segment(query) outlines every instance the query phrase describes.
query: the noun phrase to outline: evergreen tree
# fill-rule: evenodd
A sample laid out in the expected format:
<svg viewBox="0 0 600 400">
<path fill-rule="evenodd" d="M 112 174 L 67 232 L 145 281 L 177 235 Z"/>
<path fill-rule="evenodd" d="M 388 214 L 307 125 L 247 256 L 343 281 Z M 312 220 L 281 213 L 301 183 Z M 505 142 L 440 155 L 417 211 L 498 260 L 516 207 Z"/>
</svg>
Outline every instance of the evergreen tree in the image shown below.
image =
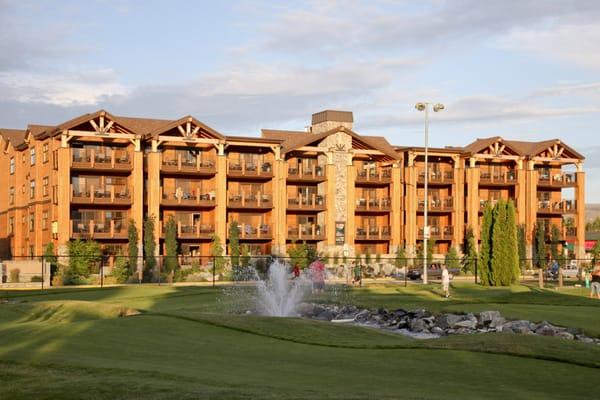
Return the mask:
<svg viewBox="0 0 600 400">
<path fill-rule="evenodd" d="M 481 242 L 479 255 L 478 272 L 481 284 L 488 287 L 491 283 L 490 276 L 490 265 L 492 248 L 492 244 L 491 240 L 492 234 L 493 217 L 492 215 L 493 211 L 490 203 L 488 201 L 484 207 L 480 238 Z"/>
<path fill-rule="evenodd" d="M 507 252 L 507 243 L 508 239 L 506 221 L 507 221 L 506 208 L 506 204 L 503 200 L 499 200 L 494 208 L 492 216 L 493 220 L 492 224 L 491 245 L 491 256 L 489 272 L 489 284 L 493 286 L 496 285 L 506 285 L 510 280 L 510 274 L 508 274 L 506 266 L 510 256 Z"/>
<path fill-rule="evenodd" d="M 149 216 L 145 218 L 143 230 L 144 252 L 145 263 L 144 267 L 143 276 L 144 281 L 151 281 L 153 272 L 156 266 L 156 260 L 155 255 L 156 243 L 154 234 L 154 230 L 155 216 Z"/>
<path fill-rule="evenodd" d="M 236 269 L 239 265 L 240 247 L 239 242 L 240 232 L 238 224 L 236 221 L 231 221 L 229 228 L 229 248 L 231 263 L 233 268 Z"/>
<path fill-rule="evenodd" d="M 407 263 L 406 255 L 405 250 L 402 246 L 398 246 L 395 257 L 394 264 L 395 267 L 400 269 L 406 267 Z"/>
<path fill-rule="evenodd" d="M 166 273 L 170 274 L 174 272 L 178 269 L 178 264 L 177 255 L 178 251 L 177 232 L 177 224 L 171 216 L 166 224 L 165 233 L 165 243 L 166 255 L 164 265 Z"/>
<path fill-rule="evenodd" d="M 463 247 L 463 271 L 473 273 L 475 272 L 475 264 L 477 261 L 477 251 L 475 239 L 473 229 L 469 226 L 466 231 L 465 236 Z"/>
<path fill-rule="evenodd" d="M 515 283 L 518 281 L 520 274 L 520 258 L 519 254 L 520 250 L 519 246 L 516 219 L 516 212 L 515 205 L 511 199 L 507 204 L 507 218 L 508 242 L 507 240 L 508 253 L 511 257 L 509 259 L 509 271 L 511 272 L 510 279 L 510 283 Z"/>
<path fill-rule="evenodd" d="M 447 268 L 452 269 L 460 269 L 460 261 L 458 255 L 458 254 L 455 248 L 451 246 L 445 257 L 445 264 Z"/>
<path fill-rule="evenodd" d="M 547 252 L 546 248 L 545 237 L 546 236 L 545 229 L 543 225 L 538 225 L 536 228 L 535 241 L 535 245 L 534 247 L 535 251 L 535 255 L 534 260 L 536 268 L 545 268 L 547 263 L 546 256 L 546 252 Z"/>
<path fill-rule="evenodd" d="M 248 245 L 244 243 L 241 247 L 241 257 L 240 261 L 243 268 L 247 268 L 250 264 L 251 259 Z"/>
<path fill-rule="evenodd" d="M 215 274 L 221 274 L 224 269 L 225 261 L 223 257 L 223 246 L 220 237 L 216 234 L 214 234 L 211 239 L 210 254 L 213 258 L 214 268 Z"/>
<path fill-rule="evenodd" d="M 525 226 L 526 225 L 522 224 L 518 226 L 517 233 L 518 252 L 519 262 L 519 266 L 521 270 L 525 269 L 527 264 L 526 245 L 526 234 Z"/>
<path fill-rule="evenodd" d="M 130 219 L 128 229 L 128 245 L 127 249 L 128 253 L 128 261 L 130 274 L 135 273 L 137 265 L 138 259 L 138 232 L 137 228 L 135 224 L 135 220 Z"/>
<path fill-rule="evenodd" d="M 551 228 L 551 251 L 552 259 L 557 261 L 560 266 L 564 268 L 565 258 L 562 253 L 559 249 L 559 245 L 561 242 L 561 233 L 559 228 L 557 225 L 553 224 Z"/>
</svg>

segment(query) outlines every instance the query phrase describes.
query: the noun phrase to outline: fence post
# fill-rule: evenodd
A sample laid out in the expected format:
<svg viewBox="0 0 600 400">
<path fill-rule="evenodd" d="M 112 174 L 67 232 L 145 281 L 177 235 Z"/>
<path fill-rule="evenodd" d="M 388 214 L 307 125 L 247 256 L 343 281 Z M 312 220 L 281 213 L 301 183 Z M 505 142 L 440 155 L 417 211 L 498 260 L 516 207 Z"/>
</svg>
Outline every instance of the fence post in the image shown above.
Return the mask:
<svg viewBox="0 0 600 400">
<path fill-rule="evenodd" d="M 212 285 L 213 289 L 215 287 L 215 283 L 216 267 L 216 258 L 217 257 L 213 256 L 213 260 L 212 265 L 213 265 L 212 272 Z"/>
<path fill-rule="evenodd" d="M 44 275 L 45 269 L 45 260 L 46 259 L 42 258 L 41 269 L 41 277 L 42 275 L 41 284 L 41 288 L 43 291 L 44 287 L 44 285 L 45 273 Z"/>
</svg>

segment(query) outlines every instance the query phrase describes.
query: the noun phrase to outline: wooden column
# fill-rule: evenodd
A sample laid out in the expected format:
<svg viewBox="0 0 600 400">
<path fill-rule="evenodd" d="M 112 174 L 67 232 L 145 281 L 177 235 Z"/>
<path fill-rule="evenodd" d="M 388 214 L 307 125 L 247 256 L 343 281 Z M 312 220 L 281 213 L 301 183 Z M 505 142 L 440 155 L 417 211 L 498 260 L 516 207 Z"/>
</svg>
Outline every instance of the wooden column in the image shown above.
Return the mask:
<svg viewBox="0 0 600 400">
<path fill-rule="evenodd" d="M 537 201 L 537 194 L 538 174 L 534 167 L 535 167 L 535 162 L 531 160 L 527 161 L 527 165 L 525 173 L 526 177 L 525 215 L 526 245 L 526 257 L 530 260 L 533 256 L 534 228 L 537 222 L 537 210 L 538 206 Z"/>
<path fill-rule="evenodd" d="M 274 165 L 273 190 L 273 247 L 272 252 L 278 254 L 285 254 L 286 248 L 286 238 L 287 234 L 286 215 L 287 199 L 286 186 L 287 166 L 285 160 L 280 159 L 277 153 Z"/>
<path fill-rule="evenodd" d="M 581 259 L 585 258 L 585 174 L 582 169 L 582 165 L 580 162 L 577 166 L 576 179 L 577 184 L 575 193 L 575 197 L 577 209 L 576 219 L 577 235 L 577 242 L 574 249 L 576 258 Z"/>
<path fill-rule="evenodd" d="M 215 233 L 220 239 L 225 249 L 226 248 L 227 232 L 227 163 L 224 144 L 217 144 L 216 180 L 215 186 L 216 196 L 215 221 Z"/>
<path fill-rule="evenodd" d="M 327 222 L 326 227 L 327 245 L 329 247 L 335 246 L 335 211 L 336 207 L 335 203 L 336 199 L 335 191 L 336 179 L 336 168 L 333 162 L 332 154 L 328 153 L 328 163 L 326 166 L 327 188 L 327 196 L 326 200 L 327 206 L 327 216 L 326 218 Z"/>
<path fill-rule="evenodd" d="M 458 251 L 460 250 L 460 245 L 463 241 L 465 233 L 464 218 L 464 175 L 463 160 L 458 156 L 453 156 L 454 166 L 453 170 L 454 178 L 452 186 L 453 208 L 452 216 L 453 234 L 452 246 Z"/>
<path fill-rule="evenodd" d="M 479 215 L 480 204 L 479 187 L 478 183 L 480 176 L 480 172 L 479 168 L 476 164 L 476 159 L 471 157 L 468 161 L 470 166 L 466 168 L 467 188 L 467 205 L 466 209 L 467 217 L 467 225 L 473 229 L 474 238 L 476 243 L 478 243 L 480 238 Z"/>
<path fill-rule="evenodd" d="M 356 168 L 353 164 L 352 159 L 353 155 L 349 152 L 348 156 L 347 173 L 347 199 L 346 234 L 346 242 L 350 247 L 354 247 L 356 232 L 356 218 L 355 214 L 356 202 L 356 196 L 355 194 L 356 190 L 355 186 L 356 176 Z"/>
<path fill-rule="evenodd" d="M 152 148 L 147 157 L 147 173 L 148 185 L 147 189 L 148 193 L 148 206 L 147 215 L 154 218 L 155 244 L 155 254 L 157 257 L 160 253 L 160 245 L 159 247 L 161 230 L 160 211 L 160 202 L 161 184 L 160 179 L 161 155 L 158 151 L 158 140 L 154 139 L 152 142 Z"/>
<path fill-rule="evenodd" d="M 391 224 L 391 247 L 389 250 L 390 254 L 394 254 L 397 250 L 399 246 L 402 246 L 402 228 L 403 224 L 402 211 L 402 171 L 400 163 L 394 163 L 392 167 L 391 217 L 390 226 Z"/>
<path fill-rule="evenodd" d="M 58 224 L 58 255 L 65 255 L 67 252 L 67 243 L 70 239 L 71 228 L 70 213 L 70 190 L 71 186 L 70 177 L 71 151 L 65 134 L 64 133 L 61 142 L 61 146 L 58 150 L 58 180 L 57 195 L 58 199 L 57 212 L 58 216 L 57 220 Z M 20 218 L 15 224 L 21 224 Z"/>
<path fill-rule="evenodd" d="M 408 257 L 414 257 L 416 254 L 416 241 L 418 229 L 416 225 L 416 216 L 418 204 L 417 193 L 417 171 L 414 162 L 415 156 L 409 153 L 408 166 L 404 171 L 405 175 L 404 179 L 405 183 L 405 230 L 404 234 L 405 240 L 406 253 Z"/>
<path fill-rule="evenodd" d="M 142 258 L 143 254 L 143 232 L 144 210 L 144 162 L 143 158 L 144 154 L 141 145 L 141 139 L 137 137 L 134 141 L 134 145 L 132 169 L 130 189 L 132 193 L 131 192 L 132 203 L 130 219 L 134 221 L 138 234 L 138 241 L 137 245 L 138 249 L 138 262 L 136 267 L 140 280 L 143 267 Z"/>
</svg>

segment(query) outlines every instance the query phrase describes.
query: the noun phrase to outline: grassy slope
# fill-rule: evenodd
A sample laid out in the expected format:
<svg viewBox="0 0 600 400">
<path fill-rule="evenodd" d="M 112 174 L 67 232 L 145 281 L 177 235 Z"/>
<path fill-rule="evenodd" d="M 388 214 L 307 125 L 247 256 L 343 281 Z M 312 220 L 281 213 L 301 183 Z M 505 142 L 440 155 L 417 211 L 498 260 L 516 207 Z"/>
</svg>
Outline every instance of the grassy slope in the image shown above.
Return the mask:
<svg viewBox="0 0 600 400">
<path fill-rule="evenodd" d="M 30 398 L 41 393 L 50 398 L 259 398 L 362 398 L 374 396 L 381 398 L 517 398 L 585 398 L 599 372 L 600 349 L 556 339 L 505 335 L 484 335 L 447 338 L 435 341 L 421 342 L 364 328 L 344 327 L 309 321 L 228 315 L 217 312 L 228 307 L 227 300 L 207 288 L 131 287 L 99 290 L 64 290 L 42 295 L 32 292 L 10 293 L 11 298 L 25 302 L 0 306 L 0 381 L 11 383 L 2 391 L 10 398 Z M 428 288 L 401 289 L 402 297 L 394 287 L 381 287 L 357 292 L 348 298 L 364 305 L 411 308 L 417 306 L 438 310 L 512 307 L 516 317 L 535 311 L 539 317 L 556 323 L 570 319 L 576 326 L 593 331 L 598 325 L 598 317 L 577 317 L 572 314 L 598 314 L 599 304 L 580 297 L 560 295 L 550 292 L 533 293 L 525 288 L 486 291 L 468 285 L 457 288 L 453 301 L 442 301 Z M 143 315 L 126 318 L 116 318 L 123 306 L 145 310 Z M 519 357 L 485 353 L 481 350 L 521 355 Z M 564 315 L 555 311 L 556 307 L 570 309 Z M 537 357 L 563 360 L 559 362 L 535 359 Z"/>
</svg>

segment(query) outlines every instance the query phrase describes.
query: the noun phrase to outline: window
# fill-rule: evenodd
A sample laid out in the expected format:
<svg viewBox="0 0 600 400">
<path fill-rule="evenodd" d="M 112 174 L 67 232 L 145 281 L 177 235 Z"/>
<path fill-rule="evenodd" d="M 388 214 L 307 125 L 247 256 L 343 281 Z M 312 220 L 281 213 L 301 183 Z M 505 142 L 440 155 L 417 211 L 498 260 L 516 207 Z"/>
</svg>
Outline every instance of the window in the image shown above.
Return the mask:
<svg viewBox="0 0 600 400">
<path fill-rule="evenodd" d="M 14 205 L 15 201 L 15 189 L 14 187 L 10 187 L 9 190 L 9 205 Z"/>
<path fill-rule="evenodd" d="M 25 163 L 27 158 L 27 156 L 25 152 L 23 152 L 22 155 L 22 163 Z"/>
<path fill-rule="evenodd" d="M 10 167 L 9 171 L 11 175 L 14 175 L 15 171 L 15 159 L 16 158 L 12 157 L 10 159 Z"/>
<path fill-rule="evenodd" d="M 35 180 L 31 180 L 30 183 L 30 199 L 34 199 L 35 197 L 35 189 L 36 183 L 35 185 Z"/>
<path fill-rule="evenodd" d="M 29 220 L 28 227 L 30 232 L 33 232 L 35 229 L 35 215 L 36 214 L 32 213 L 30 214 L 29 215 Z"/>
<path fill-rule="evenodd" d="M 48 177 L 44 177 L 43 180 L 43 196 L 46 197 L 49 195 L 49 189 L 48 191 L 49 183 L 49 179 Z"/>
<path fill-rule="evenodd" d="M 44 143 L 42 148 L 43 150 L 43 163 L 47 163 L 49 160 L 49 147 L 48 143 Z"/>
<path fill-rule="evenodd" d="M 48 228 L 49 215 L 49 211 L 48 210 L 44 210 L 42 214 L 42 228 L 43 230 L 47 230 Z"/>
<path fill-rule="evenodd" d="M 14 217 L 9 217 L 8 224 L 8 234 L 13 234 L 14 232 Z"/>
<path fill-rule="evenodd" d="M 36 161 L 36 148 L 34 147 L 30 149 L 30 165 L 35 165 Z"/>
</svg>

